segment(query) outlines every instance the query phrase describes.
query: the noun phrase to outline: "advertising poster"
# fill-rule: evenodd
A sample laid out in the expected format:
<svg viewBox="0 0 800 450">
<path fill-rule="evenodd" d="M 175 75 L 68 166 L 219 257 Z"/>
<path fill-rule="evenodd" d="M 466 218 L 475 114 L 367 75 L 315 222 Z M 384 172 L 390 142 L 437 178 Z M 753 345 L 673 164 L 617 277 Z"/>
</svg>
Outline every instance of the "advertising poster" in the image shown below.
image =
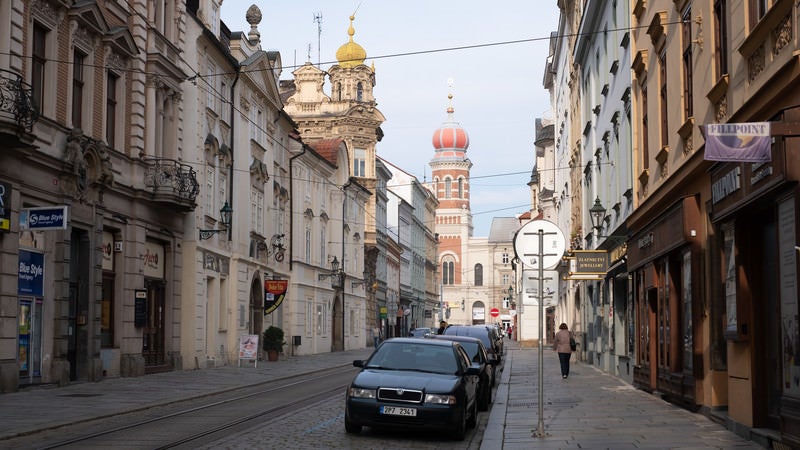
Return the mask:
<svg viewBox="0 0 800 450">
<path fill-rule="evenodd" d="M 269 314 L 279 307 L 285 297 L 288 287 L 288 280 L 267 280 L 263 283 L 265 287 L 264 292 L 264 316 Z"/>
<path fill-rule="evenodd" d="M 32 252 L 20 249 L 18 259 L 18 294 L 22 295 L 39 297 L 43 296 L 44 256 L 42 253 Z"/>
<path fill-rule="evenodd" d="M 259 335 L 240 335 L 239 355 L 239 359 L 257 359 L 259 346 L 258 348 Z"/>
<path fill-rule="evenodd" d="M 0 230 L 5 231 L 10 231 L 11 204 L 11 196 L 12 188 L 10 184 L 2 182 L 0 182 Z"/>
</svg>

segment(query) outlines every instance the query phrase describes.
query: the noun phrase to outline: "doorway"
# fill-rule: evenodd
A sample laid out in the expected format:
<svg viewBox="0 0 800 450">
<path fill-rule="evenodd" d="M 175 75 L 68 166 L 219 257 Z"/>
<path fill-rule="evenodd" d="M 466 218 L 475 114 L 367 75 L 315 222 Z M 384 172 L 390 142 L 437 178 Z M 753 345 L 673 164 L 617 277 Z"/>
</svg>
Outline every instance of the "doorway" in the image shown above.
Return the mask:
<svg viewBox="0 0 800 450">
<path fill-rule="evenodd" d="M 165 284 L 163 280 L 153 279 L 145 279 L 145 288 L 147 292 L 147 306 L 146 310 L 147 318 L 143 333 L 143 344 L 142 353 L 145 363 L 145 373 L 152 373 L 165 371 L 170 369 L 166 362 L 165 339 Z"/>
</svg>

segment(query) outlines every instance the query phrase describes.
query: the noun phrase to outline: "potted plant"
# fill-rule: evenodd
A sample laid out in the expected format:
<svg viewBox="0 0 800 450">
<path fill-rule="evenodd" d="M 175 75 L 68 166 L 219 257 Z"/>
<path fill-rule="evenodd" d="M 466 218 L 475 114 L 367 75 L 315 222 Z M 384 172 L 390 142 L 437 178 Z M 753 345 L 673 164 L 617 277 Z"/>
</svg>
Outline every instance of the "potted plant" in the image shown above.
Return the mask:
<svg viewBox="0 0 800 450">
<path fill-rule="evenodd" d="M 267 353 L 268 361 L 277 361 L 279 352 L 280 354 L 285 344 L 284 337 L 284 333 L 282 329 L 274 326 L 271 326 L 263 332 L 263 348 Z"/>
</svg>

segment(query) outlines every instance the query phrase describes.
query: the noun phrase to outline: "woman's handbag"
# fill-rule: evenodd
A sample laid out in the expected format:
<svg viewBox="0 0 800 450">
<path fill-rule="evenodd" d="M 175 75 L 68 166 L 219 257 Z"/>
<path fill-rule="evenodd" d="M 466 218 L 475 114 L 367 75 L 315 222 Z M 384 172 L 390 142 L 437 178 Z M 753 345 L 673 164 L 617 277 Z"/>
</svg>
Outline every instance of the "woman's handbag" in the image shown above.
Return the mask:
<svg viewBox="0 0 800 450">
<path fill-rule="evenodd" d="M 577 344 L 574 338 L 572 337 L 570 337 L 570 345 L 571 351 L 575 352 L 577 348 Z"/>
</svg>

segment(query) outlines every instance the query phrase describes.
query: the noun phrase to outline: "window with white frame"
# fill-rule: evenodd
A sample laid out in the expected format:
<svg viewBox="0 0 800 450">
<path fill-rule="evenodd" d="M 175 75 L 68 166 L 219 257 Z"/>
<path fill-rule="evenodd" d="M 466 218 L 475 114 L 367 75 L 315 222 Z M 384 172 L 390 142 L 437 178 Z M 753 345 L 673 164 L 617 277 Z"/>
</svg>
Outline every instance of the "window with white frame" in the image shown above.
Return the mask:
<svg viewBox="0 0 800 450">
<path fill-rule="evenodd" d="M 362 177 L 367 177 L 365 168 L 366 162 L 366 150 L 364 149 L 356 148 L 354 152 L 353 172 L 353 176 Z"/>
<path fill-rule="evenodd" d="M 220 20 L 219 19 L 219 6 L 214 2 L 211 6 L 210 28 L 214 35 L 214 36 L 218 36 L 220 27 L 219 24 Z"/>
<path fill-rule="evenodd" d="M 305 332 L 306 336 L 312 336 L 314 329 L 314 303 L 312 297 L 306 297 L 306 316 L 304 322 Z"/>
<path fill-rule="evenodd" d="M 327 222 L 323 221 L 321 224 L 320 241 L 320 261 L 322 262 L 323 266 L 327 260 Z"/>
<path fill-rule="evenodd" d="M 215 217 L 218 212 L 224 205 L 227 200 L 227 182 L 228 178 L 224 168 L 220 166 L 218 174 L 219 180 L 217 188 L 218 193 L 218 197 L 216 201 L 217 205 L 213 214 Z"/>
<path fill-rule="evenodd" d="M 312 238 L 311 223 L 306 223 L 305 232 L 305 246 L 304 250 L 305 252 L 305 259 L 306 263 L 311 264 L 312 260 L 311 258 Z"/>
<path fill-rule="evenodd" d="M 502 277 L 502 285 L 504 286 L 508 286 L 510 283 L 510 278 L 509 274 L 503 274 Z"/>
<path fill-rule="evenodd" d="M 315 317 L 316 323 L 316 332 L 317 336 L 327 336 L 327 309 L 325 303 L 320 303 L 316 305 L 316 313 Z"/>
<path fill-rule="evenodd" d="M 213 61 L 209 58 L 207 61 L 207 76 L 204 84 L 201 88 L 206 90 L 207 94 L 207 102 L 206 107 L 213 111 L 217 111 L 217 94 L 215 91 L 217 77 L 216 76 L 217 69 Z"/>
<path fill-rule="evenodd" d="M 265 116 L 263 109 L 260 105 L 253 105 L 250 110 L 250 122 L 249 126 L 250 134 L 250 139 L 263 147 L 265 143 L 265 134 L 264 130 L 266 129 Z"/>
<path fill-rule="evenodd" d="M 251 220 L 250 222 L 251 230 L 259 234 L 263 235 L 264 201 L 264 193 L 255 186 L 251 186 Z"/>
<path fill-rule="evenodd" d="M 206 166 L 206 181 L 205 204 L 205 215 L 213 217 L 215 212 L 215 184 L 216 168 L 212 166 Z"/>
</svg>

